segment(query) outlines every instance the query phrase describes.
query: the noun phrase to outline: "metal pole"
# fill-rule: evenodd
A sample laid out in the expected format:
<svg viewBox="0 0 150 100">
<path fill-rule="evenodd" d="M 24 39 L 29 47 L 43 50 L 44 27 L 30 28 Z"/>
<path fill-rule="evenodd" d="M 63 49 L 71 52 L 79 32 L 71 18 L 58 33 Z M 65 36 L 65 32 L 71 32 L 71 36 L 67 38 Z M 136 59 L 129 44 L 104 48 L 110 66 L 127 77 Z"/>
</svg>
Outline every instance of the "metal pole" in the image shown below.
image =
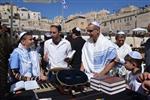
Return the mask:
<svg viewBox="0 0 150 100">
<path fill-rule="evenodd" d="M 10 32 L 12 37 L 13 31 L 13 7 L 12 0 L 10 0 L 11 5 L 10 3 L 11 8 L 10 9 L 11 13 L 10 26 Z"/>
<path fill-rule="evenodd" d="M 62 4 L 62 31 L 64 31 L 64 9 Z"/>
</svg>

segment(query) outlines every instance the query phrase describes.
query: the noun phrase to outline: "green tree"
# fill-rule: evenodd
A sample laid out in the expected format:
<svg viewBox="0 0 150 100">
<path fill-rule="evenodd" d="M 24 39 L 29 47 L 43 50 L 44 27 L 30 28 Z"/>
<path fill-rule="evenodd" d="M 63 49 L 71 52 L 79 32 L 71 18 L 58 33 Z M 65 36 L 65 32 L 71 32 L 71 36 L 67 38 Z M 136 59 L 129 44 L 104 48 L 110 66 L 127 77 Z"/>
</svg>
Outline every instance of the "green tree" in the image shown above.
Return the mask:
<svg viewBox="0 0 150 100">
<path fill-rule="evenodd" d="M 12 37 L 9 33 L 8 29 L 3 29 L 3 27 L 0 27 L 0 100 L 3 100 L 5 96 L 9 90 L 8 84 L 7 84 L 8 68 L 8 61 L 10 54 L 12 51 L 13 50 L 15 41 L 16 41 L 15 38 Z"/>
</svg>

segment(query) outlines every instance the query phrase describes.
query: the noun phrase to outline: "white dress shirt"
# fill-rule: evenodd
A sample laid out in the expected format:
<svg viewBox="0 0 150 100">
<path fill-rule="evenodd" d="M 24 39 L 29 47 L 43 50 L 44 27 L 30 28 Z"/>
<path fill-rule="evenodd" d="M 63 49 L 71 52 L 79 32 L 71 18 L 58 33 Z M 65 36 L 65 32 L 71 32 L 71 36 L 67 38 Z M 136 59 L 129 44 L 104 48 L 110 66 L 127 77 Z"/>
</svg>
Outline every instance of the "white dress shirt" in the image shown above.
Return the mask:
<svg viewBox="0 0 150 100">
<path fill-rule="evenodd" d="M 67 62 L 64 61 L 64 60 L 68 55 L 71 51 L 71 46 L 69 42 L 70 41 L 68 41 L 64 39 L 62 39 L 59 43 L 58 45 L 57 43 L 57 45 L 53 43 L 52 39 L 48 39 L 50 40 L 45 41 L 44 46 L 44 54 L 48 53 L 48 60 L 50 67 L 50 68 L 54 68 L 58 67 L 67 68 L 68 65 Z"/>
</svg>

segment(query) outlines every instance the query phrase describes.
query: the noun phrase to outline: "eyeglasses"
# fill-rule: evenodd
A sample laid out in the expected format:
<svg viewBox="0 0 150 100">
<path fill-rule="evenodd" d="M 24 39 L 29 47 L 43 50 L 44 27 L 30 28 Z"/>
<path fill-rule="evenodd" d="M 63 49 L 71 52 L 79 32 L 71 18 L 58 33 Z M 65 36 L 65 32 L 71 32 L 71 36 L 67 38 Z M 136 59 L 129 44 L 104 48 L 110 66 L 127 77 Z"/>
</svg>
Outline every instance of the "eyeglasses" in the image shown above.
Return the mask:
<svg viewBox="0 0 150 100">
<path fill-rule="evenodd" d="M 87 32 L 91 32 L 90 33 L 94 31 L 95 30 L 87 30 Z"/>
<path fill-rule="evenodd" d="M 50 31 L 50 33 L 54 34 L 58 32 L 54 32 Z"/>
</svg>

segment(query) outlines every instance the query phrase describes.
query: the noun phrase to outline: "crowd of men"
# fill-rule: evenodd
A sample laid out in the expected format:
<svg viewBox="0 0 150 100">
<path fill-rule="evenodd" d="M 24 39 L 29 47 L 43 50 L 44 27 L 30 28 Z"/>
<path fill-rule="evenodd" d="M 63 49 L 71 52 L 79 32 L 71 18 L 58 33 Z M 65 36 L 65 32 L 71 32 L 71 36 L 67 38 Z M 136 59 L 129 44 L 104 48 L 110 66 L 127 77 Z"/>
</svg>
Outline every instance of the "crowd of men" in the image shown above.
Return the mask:
<svg viewBox="0 0 150 100">
<path fill-rule="evenodd" d="M 52 80 L 55 78 L 52 72 L 55 69 L 59 70 L 62 69 L 70 69 L 82 71 L 87 75 L 89 80 L 92 77 L 100 77 L 106 75 L 122 77 L 126 79 L 128 86 L 128 88 L 132 90 L 140 93 L 145 94 L 150 91 L 150 67 L 149 63 L 150 55 L 150 50 L 149 52 L 150 45 L 149 38 L 145 44 L 145 57 L 142 56 L 140 52 L 136 51 L 132 51 L 132 49 L 129 45 L 125 43 L 126 35 L 123 31 L 118 32 L 115 36 L 116 42 L 113 42 L 107 38 L 102 34 L 101 27 L 99 23 L 95 21 L 89 23 L 86 29 L 86 32 L 89 37 L 87 40 L 84 40 L 81 35 L 82 30 L 78 27 L 74 27 L 71 31 L 71 35 L 65 38 L 61 36 L 61 25 L 50 25 L 50 32 L 45 34 L 46 40 L 40 44 L 38 48 L 35 44 L 35 40 L 33 40 L 32 32 L 21 32 L 18 37 L 18 45 L 13 51 L 9 52 L 10 56 L 7 54 L 7 60 L 5 67 L 8 66 L 8 78 L 7 83 L 12 84 L 21 80 L 25 81 L 32 80 L 43 81 L 48 80 Z M 148 32 L 150 32 L 150 25 L 148 25 Z M 141 67 L 144 62 L 147 66 Z"/>
</svg>

